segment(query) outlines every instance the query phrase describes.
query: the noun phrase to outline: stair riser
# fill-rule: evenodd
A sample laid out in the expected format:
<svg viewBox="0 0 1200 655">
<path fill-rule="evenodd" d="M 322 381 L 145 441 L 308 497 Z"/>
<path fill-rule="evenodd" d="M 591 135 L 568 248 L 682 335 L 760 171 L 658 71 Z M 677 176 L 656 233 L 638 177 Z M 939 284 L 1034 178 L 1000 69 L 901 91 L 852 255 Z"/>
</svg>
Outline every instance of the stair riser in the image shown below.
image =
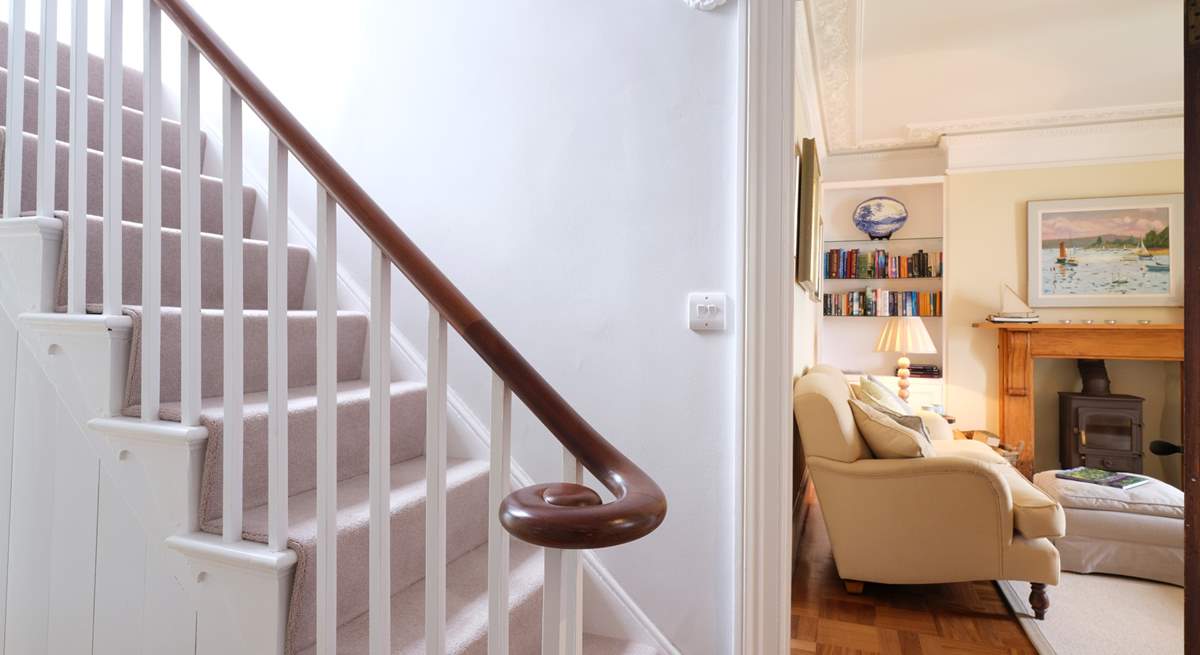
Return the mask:
<svg viewBox="0 0 1200 655">
<path fill-rule="evenodd" d="M 203 308 L 221 308 L 224 304 L 223 237 L 205 234 L 201 238 L 201 302 Z M 142 305 L 142 270 L 143 228 L 139 223 L 122 223 L 123 305 Z M 243 244 L 243 308 L 248 309 L 267 309 L 267 244 L 257 241 L 248 241 Z M 180 307 L 181 258 L 180 253 L 181 240 L 179 231 L 166 229 L 161 237 L 160 305 L 168 307 Z M 87 304 L 100 304 L 102 300 L 102 219 L 89 216 L 87 235 L 87 264 L 85 282 L 85 296 Z M 304 301 L 305 284 L 310 256 L 309 250 L 299 246 L 289 246 L 288 267 L 288 309 L 301 309 Z M 55 305 L 63 308 L 67 303 L 67 267 L 70 238 L 63 236 Z M 68 222 L 63 220 L 65 234 Z"/>
<path fill-rule="evenodd" d="M 307 312 L 302 315 L 289 314 L 287 325 L 287 364 L 289 388 L 315 385 L 316 380 L 315 313 Z M 201 317 L 201 395 L 206 398 L 222 397 L 223 392 L 223 314 L 206 310 Z M 246 394 L 266 391 L 268 365 L 267 322 L 264 312 L 247 312 L 243 322 L 244 364 L 244 388 Z M 180 312 L 174 308 L 163 308 L 161 325 L 162 353 L 160 368 L 160 400 L 164 403 L 177 402 L 180 397 Z M 338 381 L 359 379 L 361 374 L 367 327 L 367 318 L 360 314 L 341 313 L 338 318 Z M 126 392 L 126 408 L 140 404 L 141 357 L 140 352 L 140 316 L 135 316 L 134 346 Z"/>
<path fill-rule="evenodd" d="M 487 475 L 481 475 L 457 484 L 450 480 L 447 492 L 447 560 L 451 562 L 487 540 Z M 369 525 L 363 524 L 350 529 L 340 526 L 338 537 L 338 623 L 342 624 L 366 612 L 369 607 L 369 567 L 361 565 L 369 555 Z M 426 516 L 425 503 L 393 513 L 390 525 L 391 585 L 395 592 L 424 579 L 425 557 L 424 540 Z M 315 567 L 316 555 L 314 547 L 311 553 L 305 553 L 304 564 L 298 565 L 288 621 L 297 626 L 308 626 L 295 634 L 292 652 L 305 648 L 315 643 L 315 604 L 316 600 Z"/>
<path fill-rule="evenodd" d="M 142 72 L 125 66 L 123 84 L 123 105 L 141 110 L 143 106 Z M 25 37 L 25 75 L 36 79 L 40 77 L 40 35 L 27 31 Z M 104 97 L 104 60 L 96 55 L 88 54 L 88 94 L 95 97 Z M 70 88 L 70 47 L 59 41 L 57 52 L 56 81 L 58 86 Z M 10 69 L 7 63 L 9 32 L 7 23 L 0 23 L 0 61 L 5 69 Z M 69 22 L 60 21 L 58 32 L 60 36 L 68 36 L 71 26 Z M 93 10 L 90 20 L 103 20 L 102 13 L 98 14 Z"/>
<path fill-rule="evenodd" d="M 144 159 L 142 134 L 143 126 L 143 115 L 140 111 L 125 107 L 122 111 L 123 115 L 122 126 L 123 131 L 122 152 L 125 157 L 140 160 Z M 174 121 L 163 120 L 161 124 L 162 162 L 166 167 L 180 168 L 180 125 Z M 89 97 L 88 103 L 87 148 L 103 152 L 103 100 Z M 25 110 L 23 118 L 23 131 L 32 134 L 39 134 L 39 118 L 37 113 L 39 86 L 37 79 L 25 78 Z M 63 142 L 70 142 L 70 123 L 69 90 L 59 86 L 56 93 L 56 139 Z M 0 125 L 7 125 L 7 103 L 2 100 L 6 95 L 8 73 L 0 68 Z M 207 135 L 201 132 L 201 150 L 202 156 L 207 143 Z"/>
<path fill-rule="evenodd" d="M 288 416 L 289 497 L 316 489 L 316 402 L 311 398 L 303 405 L 293 406 Z M 365 394 L 351 401 L 338 404 L 338 479 L 342 481 L 368 472 L 369 402 Z M 391 399 L 391 451 L 393 464 L 421 455 L 424 446 L 425 408 L 424 388 L 410 386 L 394 390 Z M 249 509 L 267 503 L 268 485 L 267 414 L 263 408 L 257 408 L 243 420 L 243 505 Z M 210 437 L 206 450 L 200 514 L 202 522 L 220 521 L 221 516 L 223 439 Z M 222 424 L 216 427 L 222 438 L 225 430 Z"/>
<path fill-rule="evenodd" d="M 143 211 L 143 164 L 137 160 L 123 159 L 122 219 L 127 221 L 142 223 Z M 222 184 L 219 179 L 201 176 L 200 205 L 201 229 L 205 233 L 222 234 Z M 181 211 L 180 172 L 176 169 L 163 167 L 162 172 L 162 227 L 179 228 Z M 22 212 L 33 212 L 36 207 L 36 189 L 37 171 L 36 160 L 37 137 L 26 133 L 23 137 L 22 193 L 21 200 Z M 103 153 L 88 150 L 87 165 L 87 215 L 103 216 Z M 56 148 L 55 211 L 68 211 L 69 171 L 69 145 L 58 141 Z M 244 235 L 249 237 L 257 196 L 251 188 L 246 187 L 242 189 Z M 8 171 L 4 171 L 0 178 L 1 184 Z"/>
</svg>

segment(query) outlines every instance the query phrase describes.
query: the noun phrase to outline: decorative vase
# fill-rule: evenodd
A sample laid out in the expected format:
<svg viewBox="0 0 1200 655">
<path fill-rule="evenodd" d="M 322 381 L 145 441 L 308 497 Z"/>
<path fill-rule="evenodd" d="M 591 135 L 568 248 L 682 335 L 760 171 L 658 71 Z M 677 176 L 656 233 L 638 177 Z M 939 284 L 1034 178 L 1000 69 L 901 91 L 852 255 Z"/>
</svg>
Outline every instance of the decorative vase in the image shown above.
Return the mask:
<svg viewBox="0 0 1200 655">
<path fill-rule="evenodd" d="M 905 205 L 896 199 L 885 196 L 876 196 L 863 201 L 854 209 L 853 222 L 856 228 L 865 233 L 873 240 L 887 239 L 904 225 L 908 217 Z"/>
</svg>

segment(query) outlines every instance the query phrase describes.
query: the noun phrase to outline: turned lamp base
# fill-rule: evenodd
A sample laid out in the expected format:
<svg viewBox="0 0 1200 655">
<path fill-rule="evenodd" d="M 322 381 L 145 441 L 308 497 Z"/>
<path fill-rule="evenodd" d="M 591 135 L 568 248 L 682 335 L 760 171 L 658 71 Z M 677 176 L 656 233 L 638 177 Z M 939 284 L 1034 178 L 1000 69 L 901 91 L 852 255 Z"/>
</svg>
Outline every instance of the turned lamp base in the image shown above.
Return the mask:
<svg viewBox="0 0 1200 655">
<path fill-rule="evenodd" d="M 911 363 L 909 358 L 904 353 L 897 359 L 897 373 L 899 389 L 898 395 L 902 400 L 907 401 L 909 397 L 909 382 L 910 372 L 909 367 Z"/>
</svg>

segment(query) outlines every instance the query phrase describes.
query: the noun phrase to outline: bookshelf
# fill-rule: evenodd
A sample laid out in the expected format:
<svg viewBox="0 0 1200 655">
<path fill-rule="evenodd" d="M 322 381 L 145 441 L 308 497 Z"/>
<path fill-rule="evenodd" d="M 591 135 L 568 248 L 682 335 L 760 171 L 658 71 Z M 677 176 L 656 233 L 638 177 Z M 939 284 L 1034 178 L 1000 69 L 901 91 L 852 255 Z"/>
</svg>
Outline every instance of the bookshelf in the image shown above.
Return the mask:
<svg viewBox="0 0 1200 655">
<path fill-rule="evenodd" d="M 940 294 L 939 315 L 921 317 L 939 351 L 930 355 L 909 355 L 914 364 L 934 364 L 946 371 L 946 331 L 943 326 L 948 300 L 944 292 L 946 279 L 952 270 L 951 261 L 944 256 L 943 242 L 945 223 L 944 176 L 827 182 L 823 184 L 821 211 L 823 222 L 822 258 L 831 250 L 859 251 L 857 258 L 872 257 L 875 250 L 886 250 L 889 257 L 911 257 L 916 253 L 942 253 L 940 274 L 921 277 L 831 277 L 827 259 L 823 260 L 822 294 L 847 294 L 866 290 L 873 294 L 892 292 L 916 292 L 922 294 Z M 888 316 L 825 315 L 826 302 L 818 308 L 818 361 L 838 366 L 849 374 L 868 373 L 878 376 L 894 376 L 896 354 L 874 352 L 874 346 Z M 860 202 L 874 196 L 890 196 L 904 203 L 910 215 L 905 225 L 888 240 L 872 240 L 853 226 L 852 213 Z M 926 390 L 924 398 L 942 401 L 944 394 L 941 379 L 924 379 L 919 382 Z"/>
</svg>

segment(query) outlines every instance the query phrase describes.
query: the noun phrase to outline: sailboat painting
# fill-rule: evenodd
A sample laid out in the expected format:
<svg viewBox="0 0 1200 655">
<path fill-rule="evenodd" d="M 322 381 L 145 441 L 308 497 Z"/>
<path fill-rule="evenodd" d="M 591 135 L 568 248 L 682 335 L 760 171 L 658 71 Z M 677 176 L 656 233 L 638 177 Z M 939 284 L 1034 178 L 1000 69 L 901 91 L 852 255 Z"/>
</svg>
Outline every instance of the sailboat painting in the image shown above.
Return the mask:
<svg viewBox="0 0 1200 655">
<path fill-rule="evenodd" d="M 1072 306 L 1178 306 L 1182 304 L 1182 194 L 1074 200 L 1032 201 L 1028 203 L 1028 267 L 1029 271 L 1028 304 L 1034 307 Z"/>
</svg>

